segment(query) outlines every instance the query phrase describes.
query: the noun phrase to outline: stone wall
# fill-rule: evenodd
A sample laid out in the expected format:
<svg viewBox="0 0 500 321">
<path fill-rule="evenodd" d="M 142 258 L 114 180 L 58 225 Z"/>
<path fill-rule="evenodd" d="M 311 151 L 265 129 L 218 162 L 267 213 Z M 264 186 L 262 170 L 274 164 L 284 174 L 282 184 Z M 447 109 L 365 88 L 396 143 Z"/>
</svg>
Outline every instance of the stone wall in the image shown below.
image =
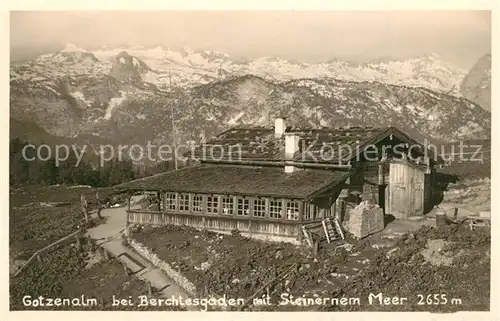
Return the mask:
<svg viewBox="0 0 500 321">
<path fill-rule="evenodd" d="M 173 281 L 190 295 L 192 296 L 196 296 L 197 290 L 193 283 L 192 283 L 179 272 L 174 269 L 167 263 L 163 261 L 155 254 L 142 244 L 128 237 L 128 244 L 138 253 L 154 265 L 164 271 L 168 277 L 172 279 Z"/>
<path fill-rule="evenodd" d="M 349 220 L 347 226 L 348 231 L 354 236 L 358 238 L 363 238 L 369 235 L 380 231 L 384 229 L 384 216 L 383 211 L 378 205 L 372 204 L 367 201 L 363 201 L 349 212 Z"/>
</svg>

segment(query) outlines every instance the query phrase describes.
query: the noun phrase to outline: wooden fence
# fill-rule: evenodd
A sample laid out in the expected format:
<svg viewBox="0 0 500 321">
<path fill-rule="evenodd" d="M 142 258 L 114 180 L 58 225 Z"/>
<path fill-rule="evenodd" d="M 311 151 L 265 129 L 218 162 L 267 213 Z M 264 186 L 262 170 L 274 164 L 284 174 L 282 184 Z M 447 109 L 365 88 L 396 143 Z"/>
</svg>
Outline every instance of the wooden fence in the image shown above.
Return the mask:
<svg viewBox="0 0 500 321">
<path fill-rule="evenodd" d="M 32 262 L 35 258 L 40 259 L 39 256 L 41 253 L 65 241 L 73 237 L 76 237 L 77 242 L 79 242 L 78 235 L 78 234 L 82 232 L 78 230 L 78 231 L 72 233 L 60 239 L 41 249 L 36 251 L 28 260 L 13 276 L 17 276 L 26 266 Z"/>
</svg>

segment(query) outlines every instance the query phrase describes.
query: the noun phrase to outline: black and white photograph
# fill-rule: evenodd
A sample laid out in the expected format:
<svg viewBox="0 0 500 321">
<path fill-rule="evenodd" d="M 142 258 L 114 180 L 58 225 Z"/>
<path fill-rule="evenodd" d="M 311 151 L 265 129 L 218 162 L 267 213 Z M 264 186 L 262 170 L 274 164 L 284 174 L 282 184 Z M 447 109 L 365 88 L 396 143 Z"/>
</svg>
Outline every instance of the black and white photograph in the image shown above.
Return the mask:
<svg viewBox="0 0 500 321">
<path fill-rule="evenodd" d="M 492 38 L 492 10 L 301 10 L 251 11 L 198 10 L 116 11 L 10 11 L 9 114 L 9 192 L 8 201 L 9 311 L 48 311 L 347 312 L 426 312 L 447 314 L 464 311 L 490 311 L 491 270 Z"/>
</svg>

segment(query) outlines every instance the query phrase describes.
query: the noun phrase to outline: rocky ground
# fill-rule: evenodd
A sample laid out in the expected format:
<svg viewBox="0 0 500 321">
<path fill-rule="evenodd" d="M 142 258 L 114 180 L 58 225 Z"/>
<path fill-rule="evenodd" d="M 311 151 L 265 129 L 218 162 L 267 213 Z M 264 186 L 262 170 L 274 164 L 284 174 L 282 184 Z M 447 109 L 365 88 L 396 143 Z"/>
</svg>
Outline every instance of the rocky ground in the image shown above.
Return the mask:
<svg viewBox="0 0 500 321">
<path fill-rule="evenodd" d="M 480 178 L 478 179 L 469 179 L 458 182 L 449 186 L 447 191 L 444 191 L 443 200 L 438 206 L 446 211 L 448 216 L 453 216 L 456 207 L 458 210 L 458 217 L 463 217 L 477 215 L 481 212 L 490 211 L 491 207 L 491 183 L 489 178 Z"/>
<path fill-rule="evenodd" d="M 323 246 L 314 258 L 309 250 L 286 244 L 271 244 L 252 240 L 235 235 L 220 235 L 190 228 L 169 226 L 154 228 L 141 228 L 134 231 L 132 237 L 147 246 L 163 260 L 177 268 L 196 285 L 201 295 L 215 295 L 249 299 L 258 291 L 257 298 L 268 293 L 274 305 L 270 306 L 249 305 L 248 310 L 277 310 L 402 311 L 416 310 L 433 311 L 489 310 L 490 250 L 490 237 L 488 228 L 471 231 L 465 225 L 455 225 L 440 229 L 423 224 L 411 223 L 410 227 L 398 222 L 394 227 L 360 241 L 351 240 Z M 277 306 L 283 293 L 290 293 L 296 297 L 327 298 L 343 297 L 360 298 L 360 305 L 338 306 L 330 304 L 306 306 L 287 305 Z M 408 298 L 408 303 L 401 305 L 389 305 L 369 304 L 368 299 L 371 292 L 377 295 L 380 291 L 385 296 L 399 296 Z M 426 296 L 435 294 L 444 297 L 448 302 L 427 303 Z M 287 271 L 290 275 L 276 284 L 265 286 L 270 280 Z"/>
</svg>

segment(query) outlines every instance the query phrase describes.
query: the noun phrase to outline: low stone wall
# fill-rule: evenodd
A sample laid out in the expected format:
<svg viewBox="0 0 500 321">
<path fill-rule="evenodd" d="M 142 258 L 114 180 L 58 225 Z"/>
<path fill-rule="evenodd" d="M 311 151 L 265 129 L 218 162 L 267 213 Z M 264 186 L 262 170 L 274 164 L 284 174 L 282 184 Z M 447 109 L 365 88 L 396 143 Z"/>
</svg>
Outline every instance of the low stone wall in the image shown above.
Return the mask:
<svg viewBox="0 0 500 321">
<path fill-rule="evenodd" d="M 128 237 L 127 239 L 129 246 L 142 256 L 149 261 L 155 266 L 159 268 L 166 273 L 166 275 L 170 278 L 180 287 L 190 295 L 194 297 L 197 296 L 197 290 L 193 283 L 188 280 L 179 272 L 174 269 L 167 263 L 161 260 L 157 255 L 150 251 L 147 247 L 140 243 Z"/>
</svg>

